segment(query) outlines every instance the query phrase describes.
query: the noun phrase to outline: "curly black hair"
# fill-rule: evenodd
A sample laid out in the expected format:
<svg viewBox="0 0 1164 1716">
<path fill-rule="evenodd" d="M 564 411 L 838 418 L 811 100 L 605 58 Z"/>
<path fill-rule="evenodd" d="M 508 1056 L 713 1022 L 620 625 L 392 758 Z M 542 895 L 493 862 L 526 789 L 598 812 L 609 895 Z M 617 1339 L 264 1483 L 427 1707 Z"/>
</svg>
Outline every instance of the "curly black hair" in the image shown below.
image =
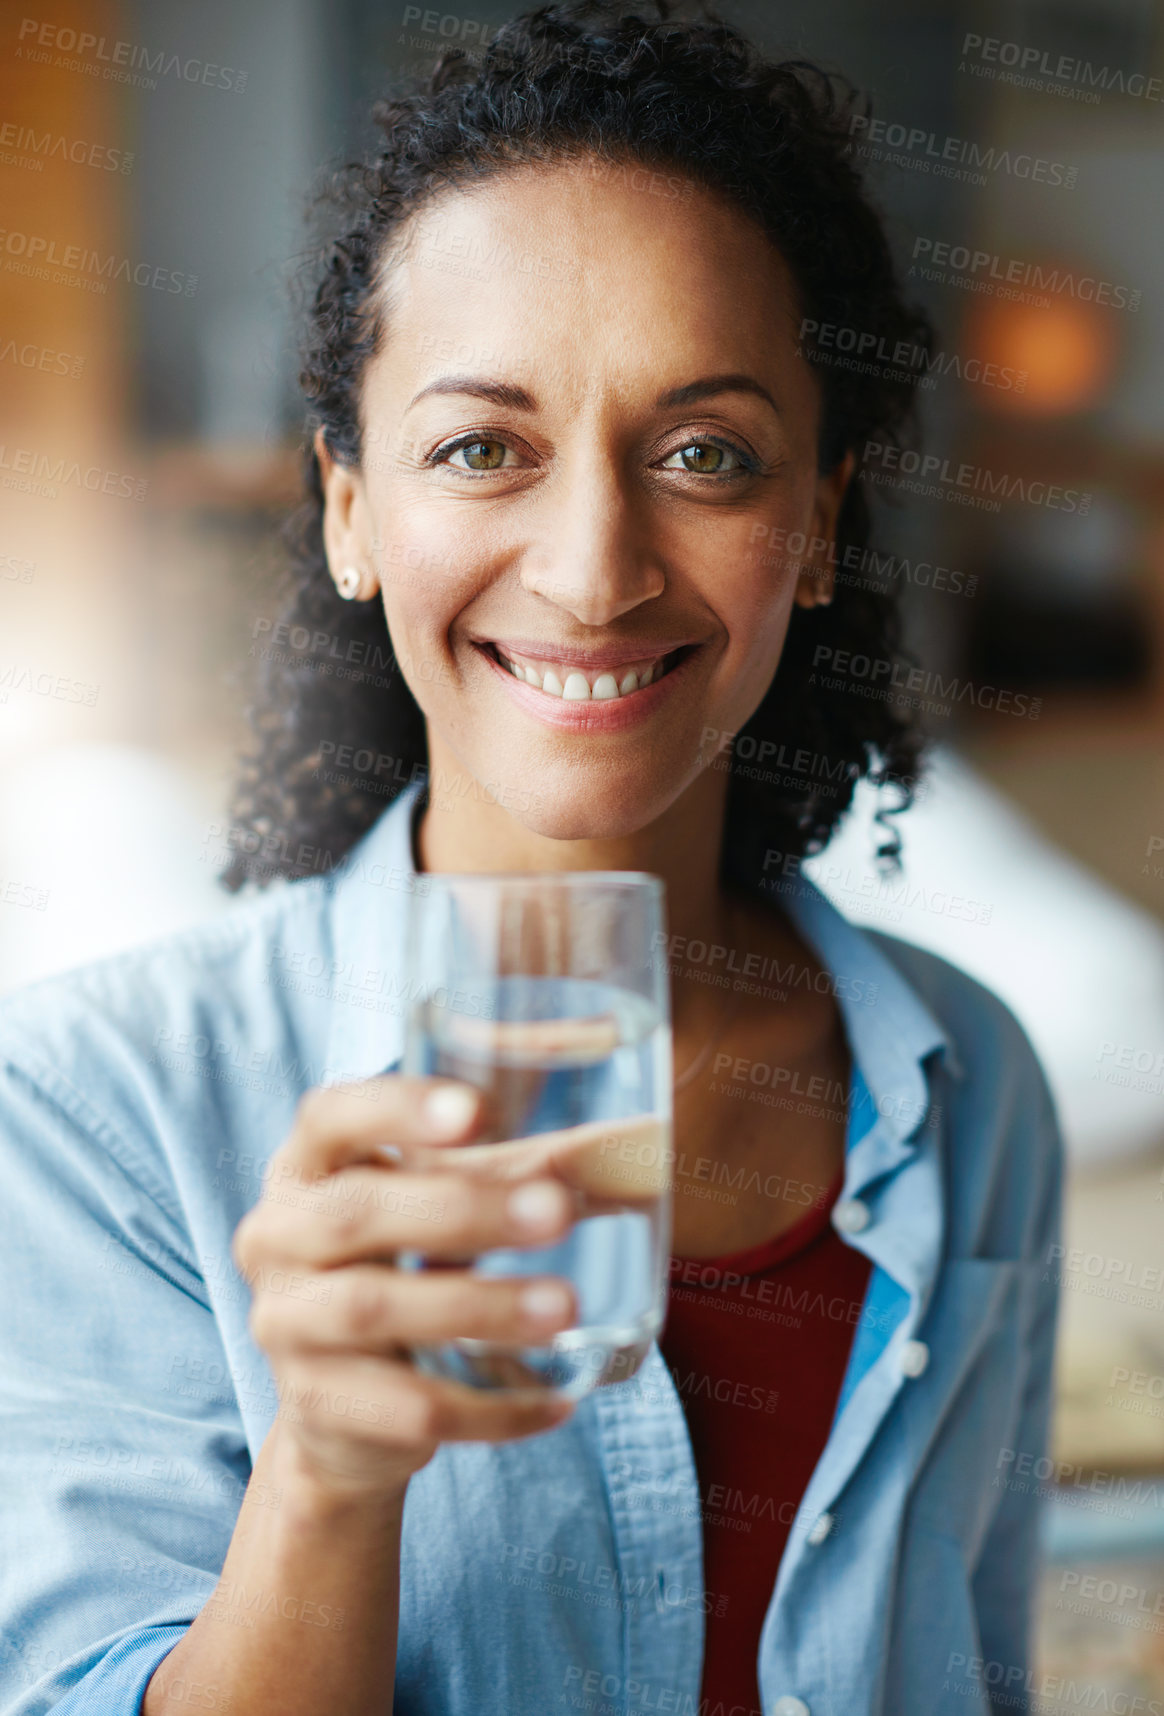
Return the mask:
<svg viewBox="0 0 1164 1716">
<path fill-rule="evenodd" d="M 904 301 L 882 222 L 863 187 L 849 146 L 854 116 L 869 110 L 847 82 L 804 60 L 769 62 L 749 40 L 716 17 L 678 18 L 668 0 L 568 0 L 516 17 L 478 56 L 455 50 L 372 112 L 384 140 L 370 157 L 339 170 L 325 195 L 346 228 L 325 246 L 310 311 L 300 380 L 308 405 L 304 503 L 290 522 L 282 608 L 264 657 L 231 808 L 230 859 L 218 880 L 229 889 L 334 867 L 408 781 L 427 777 L 424 718 L 395 662 L 381 605 L 341 601 L 328 574 L 322 538 L 323 494 L 312 438 L 319 427 L 334 458 L 356 467 L 361 459 L 360 391 L 366 365 L 384 337 L 379 269 L 402 225 L 440 191 L 526 164 L 578 158 L 624 170 L 628 164 L 676 174 L 734 202 L 769 235 L 796 279 L 804 323 L 860 329 L 885 349 L 932 350 L 932 331 L 923 312 Z M 755 715 L 716 760 L 729 771 L 726 853 L 734 830 L 794 856 L 820 851 L 848 806 L 859 777 L 898 788 L 894 813 L 911 803 L 924 741 L 912 718 L 882 701 L 824 691 L 813 672 L 813 652 L 822 644 L 876 660 L 901 656 L 897 593 L 842 570 L 831 606 L 794 610 L 778 670 Z M 900 446 L 912 423 L 916 389 L 901 369 L 842 363 L 804 343 L 822 388 L 819 469 L 827 471 L 870 439 Z M 844 567 L 863 566 L 871 521 L 864 487 L 852 480 L 843 499 L 831 559 Z M 895 857 L 896 835 L 881 852 Z"/>
</svg>

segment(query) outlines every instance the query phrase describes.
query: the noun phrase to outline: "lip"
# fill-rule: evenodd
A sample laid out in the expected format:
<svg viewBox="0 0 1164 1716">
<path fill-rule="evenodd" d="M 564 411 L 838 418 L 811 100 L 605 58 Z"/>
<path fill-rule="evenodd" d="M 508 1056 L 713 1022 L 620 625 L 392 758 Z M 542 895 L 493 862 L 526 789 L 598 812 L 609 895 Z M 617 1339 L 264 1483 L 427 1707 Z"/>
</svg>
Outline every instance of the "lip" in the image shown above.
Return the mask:
<svg viewBox="0 0 1164 1716">
<path fill-rule="evenodd" d="M 697 644 L 666 675 L 647 686 L 625 696 L 603 700 L 577 701 L 555 698 L 519 680 L 495 659 L 481 642 L 476 645 L 476 652 L 502 682 L 506 690 L 520 708 L 548 726 L 561 731 L 608 734 L 625 730 L 647 719 L 668 700 L 677 684 L 687 678 L 689 669 L 702 652 Z M 595 650 L 589 654 L 544 655 L 539 659 L 560 660 L 566 665 L 602 667 L 619 665 L 624 661 L 642 660 L 643 656 L 628 655 L 620 648 L 618 661 Z"/>
</svg>

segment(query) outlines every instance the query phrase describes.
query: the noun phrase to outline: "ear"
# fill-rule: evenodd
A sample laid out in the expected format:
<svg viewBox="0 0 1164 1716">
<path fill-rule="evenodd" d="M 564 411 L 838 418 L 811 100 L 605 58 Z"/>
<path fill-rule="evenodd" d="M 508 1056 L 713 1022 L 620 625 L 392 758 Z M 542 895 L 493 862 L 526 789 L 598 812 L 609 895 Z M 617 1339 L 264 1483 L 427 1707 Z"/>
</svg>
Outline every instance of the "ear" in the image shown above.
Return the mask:
<svg viewBox="0 0 1164 1716">
<path fill-rule="evenodd" d="M 379 583 L 373 554 L 374 532 L 361 470 L 338 461 L 327 448 L 324 432 L 320 427 L 314 436 L 313 447 L 318 462 L 324 499 L 323 540 L 330 574 L 343 594 L 365 600 L 375 595 Z M 352 586 L 351 568 L 359 574 L 359 586 Z M 347 574 L 347 589 L 341 582 Z"/>
<path fill-rule="evenodd" d="M 829 551 L 823 564 L 809 563 L 799 573 L 794 600 L 803 609 L 831 603 L 834 594 L 835 570 L 831 549 L 835 542 L 837 518 L 855 467 L 855 455 L 850 449 L 834 468 L 818 477 L 811 530 L 812 540 L 829 544 Z"/>
</svg>

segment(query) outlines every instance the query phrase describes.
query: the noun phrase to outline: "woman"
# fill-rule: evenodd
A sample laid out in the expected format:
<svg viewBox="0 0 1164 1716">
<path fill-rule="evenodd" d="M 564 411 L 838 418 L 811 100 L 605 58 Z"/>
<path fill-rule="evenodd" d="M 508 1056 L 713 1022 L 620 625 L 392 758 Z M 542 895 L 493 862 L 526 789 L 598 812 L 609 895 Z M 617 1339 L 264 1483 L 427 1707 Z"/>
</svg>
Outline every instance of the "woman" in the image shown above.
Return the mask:
<svg viewBox="0 0 1164 1716">
<path fill-rule="evenodd" d="M 1019 1475 L 1044 1449 L 1055 1300 L 1040 1265 L 1057 1233 L 1059 1150 L 1045 1085 L 1017 1025 L 997 1001 L 936 958 L 850 926 L 797 873 L 797 858 L 825 842 L 861 776 L 913 778 L 917 737 L 885 703 L 823 689 L 813 667 L 843 650 L 894 656 L 894 606 L 858 572 L 869 521 L 855 470 L 865 439 L 891 440 L 909 416 L 900 376 L 817 364 L 802 329 L 827 322 L 918 341 L 926 330 L 900 301 L 885 241 L 845 153 L 846 103 L 811 67 L 769 65 L 731 29 L 578 4 L 532 13 L 379 114 L 383 151 L 343 181 L 349 230 L 331 246 L 314 302 L 304 374 L 313 432 L 292 595 L 272 634 L 258 742 L 240 792 L 230 884 L 293 877 L 210 926 L 39 984 L 4 1007 L 5 1251 L 22 1317 L 4 1321 L 12 1547 L 2 1578 L 5 1710 L 490 1713 L 531 1716 L 562 1710 L 813 1716 L 965 1710 L 967 1696 L 1022 1698 L 1035 1550 L 1034 1496 Z M 667 881 L 676 1071 L 675 1223 L 669 1322 L 639 1371 L 568 1407 L 479 1394 L 417 1373 L 408 1346 L 457 1334 L 521 1340 L 571 1323 L 562 1283 L 480 1283 L 462 1266 L 415 1276 L 392 1266 L 401 1247 L 451 1259 L 564 1233 L 570 1201 L 550 1176 L 491 1187 L 399 1166 L 401 1146 L 469 1140 L 478 1117 L 467 1087 L 399 1076 L 401 915 L 420 871 L 650 870 Z"/>
</svg>

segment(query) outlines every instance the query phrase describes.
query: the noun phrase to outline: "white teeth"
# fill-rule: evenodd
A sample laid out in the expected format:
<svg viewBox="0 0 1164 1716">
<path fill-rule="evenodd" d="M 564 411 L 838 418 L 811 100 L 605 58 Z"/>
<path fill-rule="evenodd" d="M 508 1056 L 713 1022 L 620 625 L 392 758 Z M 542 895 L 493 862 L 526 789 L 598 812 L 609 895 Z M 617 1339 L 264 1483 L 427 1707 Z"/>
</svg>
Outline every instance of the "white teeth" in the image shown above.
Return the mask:
<svg viewBox="0 0 1164 1716">
<path fill-rule="evenodd" d="M 598 673 L 592 687 L 585 673 L 577 669 L 566 672 L 564 682 L 551 666 L 541 671 L 528 662 L 514 661 L 497 650 L 498 656 L 503 666 L 521 681 L 549 695 L 573 701 L 608 700 L 627 695 L 652 683 L 663 675 L 664 669 L 662 660 L 657 660 L 638 672 L 632 669 L 625 672 L 620 680 L 610 671 Z"/>
</svg>

